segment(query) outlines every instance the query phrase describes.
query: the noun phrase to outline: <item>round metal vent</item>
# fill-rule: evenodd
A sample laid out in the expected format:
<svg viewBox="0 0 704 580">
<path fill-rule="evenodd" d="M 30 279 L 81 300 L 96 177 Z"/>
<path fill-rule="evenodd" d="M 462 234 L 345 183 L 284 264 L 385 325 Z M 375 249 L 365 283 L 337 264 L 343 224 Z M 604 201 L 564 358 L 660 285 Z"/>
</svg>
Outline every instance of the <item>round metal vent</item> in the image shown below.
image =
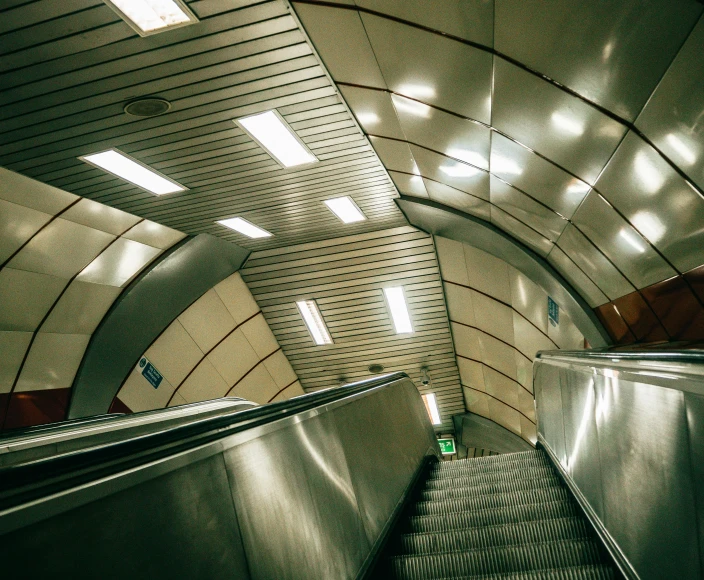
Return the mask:
<svg viewBox="0 0 704 580">
<path fill-rule="evenodd" d="M 368 366 L 369 373 L 376 374 L 380 373 L 384 371 L 384 366 L 380 364 L 373 364 Z"/>
<path fill-rule="evenodd" d="M 151 117 L 160 115 L 167 112 L 171 108 L 171 104 L 166 100 L 159 98 L 143 98 L 129 102 L 125 105 L 124 110 L 127 114 L 138 117 Z"/>
</svg>

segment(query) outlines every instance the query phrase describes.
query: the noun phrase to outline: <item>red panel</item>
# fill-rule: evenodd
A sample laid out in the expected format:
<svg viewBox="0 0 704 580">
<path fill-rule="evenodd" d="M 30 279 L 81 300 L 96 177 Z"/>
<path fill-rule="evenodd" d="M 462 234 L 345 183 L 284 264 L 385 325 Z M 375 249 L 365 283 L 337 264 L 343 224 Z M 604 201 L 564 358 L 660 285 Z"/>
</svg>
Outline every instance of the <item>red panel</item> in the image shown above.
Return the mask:
<svg viewBox="0 0 704 580">
<path fill-rule="evenodd" d="M 37 391 L 14 393 L 11 396 L 4 428 L 6 429 L 26 427 L 65 420 L 70 394 L 70 389 L 52 389 Z"/>
<path fill-rule="evenodd" d="M 676 340 L 704 340 L 704 309 L 682 277 L 680 276 L 653 285 L 640 291 L 650 304 L 672 338 Z"/>
<path fill-rule="evenodd" d="M 128 408 L 126 404 L 121 401 L 118 397 L 115 397 L 109 409 L 108 413 L 113 413 L 130 414 L 133 412 Z"/>
<path fill-rule="evenodd" d="M 704 265 L 692 270 L 684 274 L 684 276 L 690 284 L 694 291 L 700 299 L 700 300 L 704 301 Z"/>
<path fill-rule="evenodd" d="M 635 336 L 637 340 L 645 342 L 667 341 L 669 337 L 663 327 L 639 292 L 636 291 L 617 299 L 612 302 L 616 307 L 618 311 Z"/>
<path fill-rule="evenodd" d="M 596 314 L 613 340 L 615 344 L 622 345 L 635 343 L 635 338 L 613 304 L 614 303 L 608 303 L 594 309 Z"/>
</svg>

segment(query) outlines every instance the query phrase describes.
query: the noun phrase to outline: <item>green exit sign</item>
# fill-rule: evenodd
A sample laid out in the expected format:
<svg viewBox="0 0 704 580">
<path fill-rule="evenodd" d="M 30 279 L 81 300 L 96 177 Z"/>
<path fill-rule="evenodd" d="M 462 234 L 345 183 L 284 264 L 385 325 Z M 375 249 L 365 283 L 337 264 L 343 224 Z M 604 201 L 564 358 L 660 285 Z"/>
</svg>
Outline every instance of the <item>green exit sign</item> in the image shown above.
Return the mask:
<svg viewBox="0 0 704 580">
<path fill-rule="evenodd" d="M 442 454 L 445 455 L 451 455 L 456 453 L 455 440 L 454 438 L 445 438 L 443 439 L 438 439 L 439 446 Z"/>
</svg>

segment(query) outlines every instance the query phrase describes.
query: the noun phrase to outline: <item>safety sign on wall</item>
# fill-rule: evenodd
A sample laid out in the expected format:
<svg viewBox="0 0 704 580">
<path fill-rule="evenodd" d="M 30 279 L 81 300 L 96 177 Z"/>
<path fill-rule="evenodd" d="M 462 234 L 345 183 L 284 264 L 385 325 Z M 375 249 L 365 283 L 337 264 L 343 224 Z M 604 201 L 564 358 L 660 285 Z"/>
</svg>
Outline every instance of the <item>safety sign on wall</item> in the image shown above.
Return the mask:
<svg viewBox="0 0 704 580">
<path fill-rule="evenodd" d="M 139 362 L 139 367 L 140 367 L 142 376 L 156 389 L 158 388 L 163 378 L 161 374 L 152 364 L 146 357 L 142 357 Z"/>
<path fill-rule="evenodd" d="M 559 326 L 559 307 L 557 303 L 550 297 L 548 297 L 548 317 L 550 324 L 554 327 Z"/>
</svg>

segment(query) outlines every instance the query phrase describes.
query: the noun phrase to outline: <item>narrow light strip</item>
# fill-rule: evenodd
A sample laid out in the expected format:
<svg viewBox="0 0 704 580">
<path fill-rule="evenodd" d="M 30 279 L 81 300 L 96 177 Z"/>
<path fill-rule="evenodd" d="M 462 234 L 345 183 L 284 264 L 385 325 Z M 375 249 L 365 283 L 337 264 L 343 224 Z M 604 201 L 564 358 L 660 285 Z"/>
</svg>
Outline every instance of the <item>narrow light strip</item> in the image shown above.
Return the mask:
<svg viewBox="0 0 704 580">
<path fill-rule="evenodd" d="M 397 335 L 398 334 L 412 333 L 413 330 L 402 287 L 392 287 L 383 289 L 386 299 L 394 324 Z"/>
<path fill-rule="evenodd" d="M 316 344 L 319 345 L 332 344 L 333 342 L 315 301 L 313 300 L 296 301 L 296 303 L 303 318 Z"/>
<path fill-rule="evenodd" d="M 110 7 L 137 32 L 143 36 L 198 22 L 195 16 L 181 0 L 103 0 Z"/>
<path fill-rule="evenodd" d="M 366 217 L 352 199 L 350 196 L 343 197 L 326 200 L 324 202 L 327 206 L 343 223 L 347 224 L 366 220 Z"/>
<path fill-rule="evenodd" d="M 240 233 L 250 238 L 261 238 L 272 237 L 271 233 L 263 229 L 240 217 L 237 217 L 220 220 L 217 223 Z"/>
<path fill-rule="evenodd" d="M 234 122 L 247 133 L 281 165 L 286 168 L 313 163 L 318 160 L 283 119 L 277 111 L 273 110 L 238 119 Z"/>
<path fill-rule="evenodd" d="M 433 425 L 437 425 L 441 424 L 441 421 L 436 401 L 435 393 L 423 394 L 422 398 L 429 416 Z"/>
<path fill-rule="evenodd" d="M 79 159 L 106 171 L 139 187 L 153 194 L 162 195 L 187 190 L 187 188 L 118 150 L 113 148 L 106 151 L 79 157 Z"/>
</svg>

